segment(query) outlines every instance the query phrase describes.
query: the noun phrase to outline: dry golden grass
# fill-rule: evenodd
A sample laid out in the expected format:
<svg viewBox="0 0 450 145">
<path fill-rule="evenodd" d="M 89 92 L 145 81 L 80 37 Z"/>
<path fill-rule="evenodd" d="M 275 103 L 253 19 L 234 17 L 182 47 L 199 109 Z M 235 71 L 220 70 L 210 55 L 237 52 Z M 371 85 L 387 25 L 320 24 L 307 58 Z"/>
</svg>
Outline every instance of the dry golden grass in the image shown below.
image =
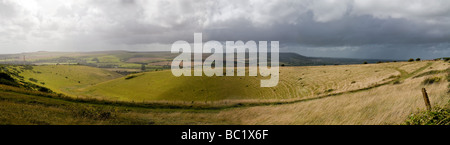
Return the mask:
<svg viewBox="0 0 450 145">
<path fill-rule="evenodd" d="M 390 80 L 389 77 L 401 74 L 391 66 L 387 66 L 384 64 L 369 64 L 365 65 L 356 65 L 334 66 L 323 66 L 301 67 L 292 67 L 281 69 L 281 74 L 280 85 L 283 85 L 293 91 L 285 94 L 296 95 L 294 98 L 312 98 L 322 94 L 337 93 L 364 88 L 368 87 L 375 84 L 380 84 Z"/>
<path fill-rule="evenodd" d="M 410 73 L 426 65 L 426 63 L 424 62 L 400 62 L 401 66 L 401 67 L 398 68 L 401 69 L 409 73 Z"/>
<path fill-rule="evenodd" d="M 427 88 L 433 106 L 438 105 L 443 105 L 448 101 L 449 97 L 447 93 L 447 87 L 448 83 L 444 83 L 426 86 L 420 85 L 423 79 L 417 79 L 396 85 L 387 85 L 366 91 L 349 94 L 304 102 L 286 105 L 252 107 L 243 109 L 235 110 L 234 109 L 222 112 L 218 115 L 228 117 L 232 119 L 241 120 L 243 124 L 398 124 L 404 121 L 408 115 L 419 108 L 424 108 L 423 97 L 422 99 L 421 88 L 423 87 Z"/>
<path fill-rule="evenodd" d="M 423 71 L 418 74 L 429 71 L 444 70 L 450 67 L 450 63 L 446 63 L 441 61 L 436 61 L 438 62 L 433 62 L 431 63 L 433 64 L 428 67 Z"/>
<path fill-rule="evenodd" d="M 363 124 L 367 125 L 374 124 L 401 124 L 407 119 L 408 115 L 416 111 L 423 110 L 425 108 L 421 92 L 421 88 L 426 88 L 433 106 L 441 106 L 447 103 L 450 97 L 447 91 L 449 83 L 445 81 L 430 85 L 423 85 L 422 82 L 427 77 L 421 77 L 417 78 L 407 78 L 399 84 L 388 84 L 366 90 L 318 99 L 290 104 L 227 109 L 214 113 L 194 113 L 190 112 L 160 113 L 131 113 L 134 115 L 145 118 L 158 118 L 166 120 L 173 124 L 248 124 L 252 125 L 259 124 Z M 441 62 L 435 62 L 430 67 L 441 70 L 448 68 L 448 64 Z M 427 65 L 428 62 L 415 63 L 418 66 L 416 70 Z M 311 67 L 308 71 L 318 72 L 322 71 L 320 67 L 315 68 Z M 441 73 L 429 76 L 445 77 L 445 73 Z M 187 122 L 181 122 L 174 120 L 185 119 L 190 120 Z M 430 71 L 426 69 L 416 73 L 417 74 Z M 403 65 L 400 63 L 396 64 L 383 64 L 385 65 Z M 343 73 L 335 73 L 336 76 Z M 163 121 L 159 123 L 165 124 Z M 376 64 L 371 67 L 376 67 Z"/>
</svg>

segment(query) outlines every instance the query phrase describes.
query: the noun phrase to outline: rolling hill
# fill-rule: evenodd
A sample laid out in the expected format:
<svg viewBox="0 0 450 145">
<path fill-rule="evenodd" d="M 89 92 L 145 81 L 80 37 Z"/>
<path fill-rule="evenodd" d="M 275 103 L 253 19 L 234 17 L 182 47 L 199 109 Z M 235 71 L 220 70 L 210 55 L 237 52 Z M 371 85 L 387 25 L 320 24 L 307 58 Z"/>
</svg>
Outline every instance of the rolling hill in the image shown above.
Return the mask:
<svg viewBox="0 0 450 145">
<path fill-rule="evenodd" d="M 32 66 L 28 69 L 23 69 L 23 72 L 20 73 L 21 76 L 24 76 L 24 80 L 28 81 L 37 85 L 45 86 L 58 93 L 63 93 L 69 95 L 73 95 L 77 94 L 77 89 L 86 87 L 90 86 L 113 79 L 118 78 L 123 76 L 120 74 L 102 69 L 93 67 L 77 65 L 42 65 L 40 66 Z M 21 69 L 20 65 L 18 68 Z"/>
<path fill-rule="evenodd" d="M 445 118 L 445 106 L 450 99 L 449 93 L 450 63 L 442 61 L 423 61 L 421 62 L 405 62 L 356 65 L 289 67 L 282 67 L 281 72 L 282 77 L 279 87 L 267 90 L 253 89 L 235 90 L 234 85 L 242 85 L 252 81 L 260 81 L 258 77 L 242 80 L 238 77 L 224 78 L 218 78 L 234 86 L 227 86 L 223 83 L 218 83 L 207 77 L 195 77 L 177 78 L 165 77 L 171 73 L 167 71 L 159 71 L 140 73 L 116 78 L 108 76 L 106 70 L 91 67 L 74 65 L 28 66 L 1 66 L 1 73 L 9 75 L 17 73 L 25 78 L 15 76 L 3 77 L 0 86 L 0 124 L 402 124 L 408 119 L 407 124 L 424 124 L 449 123 L 441 119 L 428 119 L 434 114 Z M 209 89 L 225 87 L 230 93 L 240 94 L 260 92 L 265 96 L 269 96 L 268 100 L 247 98 L 227 102 L 222 100 L 203 102 L 209 96 L 201 91 L 202 87 Z M 90 70 L 92 82 L 70 89 L 66 87 L 79 83 L 69 81 L 70 84 L 51 83 L 50 76 L 57 74 L 50 70 L 59 70 L 58 73 L 77 78 L 76 73 L 86 73 L 81 70 Z M 22 81 L 30 82 L 44 86 L 53 87 L 53 91 L 64 90 L 69 94 L 74 93 L 98 94 L 101 99 L 78 98 L 53 93 L 38 91 L 24 87 Z M 196 92 L 185 94 L 201 96 L 190 100 L 197 99 L 194 104 L 188 101 L 177 102 L 168 100 L 159 96 L 173 97 L 177 100 L 188 100 L 174 90 L 186 90 L 192 89 L 201 89 Z M 420 93 L 421 88 L 427 88 L 432 106 L 440 108 L 431 112 L 421 113 L 424 108 L 423 100 Z M 175 86 L 170 88 L 163 87 L 153 88 L 152 80 L 165 86 Z M 151 96 L 155 100 L 167 100 L 158 104 L 151 103 Z M 31 81 L 26 75 L 33 75 L 38 83 Z M 150 97 L 149 101 L 138 101 L 140 97 L 145 98 Z M 57 76 L 56 80 L 64 81 L 65 77 Z M 4 85 L 4 82 L 14 84 L 19 86 Z M 230 99 L 222 97 L 218 94 L 217 99 Z M 305 94 L 301 92 L 301 88 L 306 88 Z M 411 115 L 412 113 L 426 115 L 422 116 Z M 117 94 L 117 96 L 110 96 L 106 93 Z M 140 96 L 132 94 L 144 92 Z M 135 90 L 121 93 L 122 90 Z M 50 82 L 43 85 L 40 81 Z M 125 101 L 113 101 L 120 98 Z M 94 77 L 107 77 L 98 79 Z M 137 98 L 127 96 L 139 96 Z"/>
<path fill-rule="evenodd" d="M 112 71 L 93 67 L 77 65 L 51 65 L 33 66 L 32 69 L 24 70 L 21 74 L 26 81 L 49 88 L 56 92 L 65 94 L 70 96 L 84 98 L 94 98 L 107 100 L 128 101 L 189 101 L 218 101 L 269 100 L 289 100 L 315 98 L 323 96 L 367 88 L 388 83 L 401 78 L 402 74 L 407 73 L 412 73 L 411 70 L 415 70 L 422 69 L 428 66 L 427 62 L 402 62 L 398 63 L 394 63 L 328 66 L 280 67 L 280 80 L 278 86 L 271 88 L 262 88 L 259 86 L 262 79 L 269 79 L 260 76 L 254 77 L 229 77 L 225 76 L 201 77 L 177 77 L 173 76 L 170 70 L 155 71 L 138 73 L 131 74 L 123 76 Z"/>
</svg>

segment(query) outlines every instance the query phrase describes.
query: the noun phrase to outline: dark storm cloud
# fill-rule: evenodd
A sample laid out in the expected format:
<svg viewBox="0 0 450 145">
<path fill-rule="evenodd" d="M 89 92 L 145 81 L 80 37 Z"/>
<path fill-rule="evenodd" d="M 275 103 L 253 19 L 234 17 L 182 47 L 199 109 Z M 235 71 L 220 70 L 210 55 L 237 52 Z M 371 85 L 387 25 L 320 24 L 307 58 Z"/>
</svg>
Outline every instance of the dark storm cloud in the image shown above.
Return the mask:
<svg viewBox="0 0 450 145">
<path fill-rule="evenodd" d="M 232 22 L 224 23 L 223 25 L 231 26 L 231 28 L 206 30 L 204 31 L 211 39 L 220 40 L 229 40 L 235 38 L 245 40 L 279 40 L 288 43 L 296 42 L 302 44 L 308 45 L 325 46 L 360 45 L 389 43 L 390 44 L 432 43 L 449 42 L 450 40 L 449 25 L 416 23 L 403 19 L 378 19 L 371 16 L 345 16 L 341 19 L 325 23 L 313 21 L 312 14 L 307 14 L 302 17 L 302 21 L 295 25 L 285 24 L 278 24 L 265 28 L 252 27 L 250 22 L 243 20 L 237 20 Z"/>
<path fill-rule="evenodd" d="M 338 57 L 357 58 L 382 59 L 398 59 L 421 58 L 425 58 L 430 59 L 434 58 L 447 56 L 450 52 L 450 43 L 431 43 L 429 44 L 379 44 L 356 46 L 348 46 L 326 47 L 322 47 L 302 45 L 291 45 L 285 46 L 285 51 L 297 52 L 301 52 L 301 54 L 309 56 L 324 57 L 333 57 L 340 56 Z"/>
<path fill-rule="evenodd" d="M 150 1 L 142 0 L 91 0 L 57 1 L 48 0 L 24 1 L 2 0 L 0 4 L 0 15 L 2 27 L 0 27 L 0 46 L 2 53 L 26 51 L 48 50 L 53 51 L 87 51 L 120 49 L 135 50 L 168 50 L 173 42 L 180 40 L 193 41 L 193 33 L 202 32 L 204 41 L 213 40 L 223 41 L 250 40 L 280 41 L 282 51 L 292 51 L 307 55 L 339 57 L 394 58 L 409 58 L 420 54 L 428 58 L 449 56 L 450 26 L 450 1 L 426 1 L 414 0 L 402 1 L 380 0 L 283 0 L 269 1 L 251 0 L 247 1 L 237 0 L 222 0 L 218 1 L 202 0 L 154 0 Z"/>
</svg>

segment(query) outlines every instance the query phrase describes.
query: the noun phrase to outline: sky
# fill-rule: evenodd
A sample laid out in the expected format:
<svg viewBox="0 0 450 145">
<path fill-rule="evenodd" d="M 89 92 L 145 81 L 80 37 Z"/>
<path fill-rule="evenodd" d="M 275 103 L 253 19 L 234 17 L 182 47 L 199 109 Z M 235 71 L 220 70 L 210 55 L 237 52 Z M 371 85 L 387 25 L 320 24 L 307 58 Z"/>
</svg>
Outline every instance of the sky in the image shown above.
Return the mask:
<svg viewBox="0 0 450 145">
<path fill-rule="evenodd" d="M 280 51 L 287 52 L 295 52 L 306 56 L 387 59 L 400 59 L 417 58 L 430 59 L 450 56 L 450 1 L 446 0 L 247 0 L 91 0 L 0 0 L 0 54 L 42 51 L 93 51 L 116 50 L 143 51 L 170 51 L 171 44 L 181 39 L 193 43 L 194 33 L 202 33 L 204 42 L 212 40 L 221 41 L 280 41 Z"/>
</svg>

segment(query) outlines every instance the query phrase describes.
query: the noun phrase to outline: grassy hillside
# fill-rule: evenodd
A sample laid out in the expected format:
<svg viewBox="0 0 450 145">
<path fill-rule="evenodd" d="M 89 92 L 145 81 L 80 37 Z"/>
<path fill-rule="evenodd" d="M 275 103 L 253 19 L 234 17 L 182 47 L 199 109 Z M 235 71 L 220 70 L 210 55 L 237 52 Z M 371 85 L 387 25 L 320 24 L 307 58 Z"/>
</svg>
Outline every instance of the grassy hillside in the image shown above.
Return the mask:
<svg viewBox="0 0 450 145">
<path fill-rule="evenodd" d="M 378 64 L 360 65 L 338 66 L 329 66 L 325 67 L 321 66 L 301 67 L 281 67 L 279 85 L 272 88 L 260 88 L 260 80 L 268 78 L 256 77 L 215 77 L 174 77 L 170 71 L 159 71 L 136 74 L 81 89 L 80 91 L 85 92 L 84 96 L 90 96 L 102 99 L 133 101 L 176 100 L 180 101 L 208 101 L 245 99 L 250 100 L 254 99 L 271 100 L 298 99 L 312 98 L 324 95 L 343 92 L 360 89 L 379 84 L 385 83 L 394 79 L 401 74 L 395 68 L 405 64 L 400 63 L 396 64 Z"/>
<path fill-rule="evenodd" d="M 242 109 L 238 111 L 224 112 L 223 116 L 227 116 L 233 119 L 241 120 L 243 124 L 400 124 L 404 122 L 407 117 L 412 113 L 423 111 L 425 108 L 421 92 L 421 88 L 426 88 L 428 92 L 432 106 L 443 106 L 447 104 L 450 99 L 448 81 L 441 81 L 430 84 L 423 84 L 423 81 L 428 78 L 437 77 L 445 78 L 446 73 L 442 73 L 416 78 L 407 78 L 399 84 L 388 84 L 366 90 L 334 96 L 326 97 L 318 99 L 291 104 L 275 106 L 261 106 Z M 443 64 L 433 64 L 433 66 L 442 67 Z M 428 68 L 420 72 L 426 72 L 432 70 Z M 448 68 L 448 64 L 444 65 Z"/>
<path fill-rule="evenodd" d="M 450 71 L 449 64 L 442 61 L 437 62 L 389 63 L 366 65 L 285 68 L 282 72 L 295 79 L 301 74 L 307 76 L 301 79 L 312 88 L 314 87 L 308 83 L 327 84 L 331 87 L 336 86 L 336 90 L 342 91 L 342 93 L 334 92 L 313 96 L 314 99 L 303 99 L 276 103 L 253 102 L 257 104 L 246 106 L 232 106 L 215 109 L 192 109 L 186 108 L 172 109 L 162 106 L 148 105 L 138 102 L 129 104 L 123 103 L 113 103 L 105 101 L 71 99 L 55 94 L 35 91 L 0 84 L 0 124 L 402 124 L 408 118 L 414 122 L 410 124 L 428 124 L 413 119 L 423 116 L 410 116 L 411 113 L 421 112 L 425 108 L 421 94 L 421 88 L 426 88 L 429 94 L 430 100 L 434 107 L 446 105 L 450 99 L 449 92 Z M 138 82 L 140 77 L 156 77 L 157 80 L 168 73 L 162 72 L 151 72 L 129 79 Z M 435 115 L 437 112 L 445 115 L 445 110 L 435 110 L 437 111 L 425 114 L 424 118 L 434 117 L 444 119 L 449 116 Z M 113 81 L 125 82 L 125 76 L 93 86 L 88 85 L 87 89 L 107 85 Z M 392 80 L 385 83 L 379 83 L 386 77 Z M 314 76 L 319 81 L 308 81 L 308 78 Z M 352 84 L 361 83 L 358 87 L 353 88 Z M 285 88 L 296 88 L 295 84 Z M 418 65 L 418 67 L 409 67 L 409 65 Z M 326 75 L 324 74 L 332 71 L 336 72 Z M 293 80 L 288 77 L 283 81 Z M 316 88 L 327 88 L 320 85 Z M 404 70 L 407 66 L 412 70 Z M 231 82 L 244 83 L 241 81 L 233 81 Z M 168 80 L 161 80 L 162 84 Z M 207 83 L 210 80 L 202 80 Z M 431 84 L 429 80 L 434 80 Z M 185 85 L 181 83 L 177 85 Z"/>
<path fill-rule="evenodd" d="M 109 71 L 97 68 L 87 66 L 75 65 L 43 65 L 41 66 L 32 66 L 28 69 L 24 69 L 23 67 L 17 67 L 18 69 L 22 69 L 22 71 L 19 75 L 23 76 L 25 80 L 35 84 L 49 88 L 56 92 L 74 96 L 78 93 L 78 89 L 90 86 L 116 78 L 121 77 L 121 75 L 114 72 Z"/>
<path fill-rule="evenodd" d="M 138 102 L 147 101 L 199 101 L 203 102 L 208 101 L 251 101 L 258 100 L 285 101 L 301 99 L 307 99 L 348 92 L 372 87 L 392 82 L 396 79 L 399 82 L 406 78 L 411 77 L 409 71 L 414 70 L 424 69 L 432 64 L 428 62 L 403 62 L 399 63 L 391 63 L 356 65 L 328 66 L 286 67 L 280 67 L 280 80 L 278 86 L 271 88 L 260 88 L 260 80 L 268 78 L 259 77 L 216 77 L 174 77 L 170 70 L 139 73 L 121 77 L 116 73 L 92 67 L 73 65 L 34 66 L 32 70 L 25 70 L 22 74 L 28 82 L 32 77 L 36 84 L 45 83 L 40 85 L 42 85 L 60 93 L 64 93 L 74 97 L 89 98 L 124 101 L 134 101 Z"/>
</svg>

